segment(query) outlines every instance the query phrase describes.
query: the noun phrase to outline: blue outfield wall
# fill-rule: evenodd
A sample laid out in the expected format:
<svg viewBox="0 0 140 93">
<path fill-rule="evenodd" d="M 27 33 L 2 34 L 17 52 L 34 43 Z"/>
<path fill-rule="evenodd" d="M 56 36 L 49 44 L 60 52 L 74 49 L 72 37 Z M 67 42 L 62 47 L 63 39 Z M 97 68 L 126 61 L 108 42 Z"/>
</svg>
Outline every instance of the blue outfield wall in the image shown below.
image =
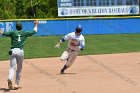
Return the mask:
<svg viewBox="0 0 140 93">
<path fill-rule="evenodd" d="M 140 18 L 106 18 L 102 18 L 100 19 L 66 19 L 48 20 L 40 20 L 39 23 L 38 31 L 36 35 L 42 36 L 49 35 L 63 35 L 73 31 L 75 31 L 75 27 L 79 24 L 82 25 L 83 31 L 82 33 L 85 34 L 115 34 L 132 33 L 140 33 Z M 16 21 L 1 21 L 0 24 L 0 28 L 3 29 L 5 30 L 3 31 L 8 31 L 15 30 L 15 25 Z M 33 29 L 34 25 L 33 20 L 22 20 L 23 26 L 23 30 L 25 30 L 29 31 Z"/>
</svg>

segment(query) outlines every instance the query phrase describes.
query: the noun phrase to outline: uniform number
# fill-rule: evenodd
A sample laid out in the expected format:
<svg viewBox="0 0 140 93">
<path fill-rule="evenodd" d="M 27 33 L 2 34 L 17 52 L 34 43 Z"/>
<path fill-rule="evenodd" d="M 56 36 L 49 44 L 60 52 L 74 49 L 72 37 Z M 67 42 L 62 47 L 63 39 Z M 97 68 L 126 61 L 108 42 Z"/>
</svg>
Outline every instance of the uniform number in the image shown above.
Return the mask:
<svg viewBox="0 0 140 93">
<path fill-rule="evenodd" d="M 18 35 L 18 41 L 21 41 L 20 35 Z"/>
</svg>

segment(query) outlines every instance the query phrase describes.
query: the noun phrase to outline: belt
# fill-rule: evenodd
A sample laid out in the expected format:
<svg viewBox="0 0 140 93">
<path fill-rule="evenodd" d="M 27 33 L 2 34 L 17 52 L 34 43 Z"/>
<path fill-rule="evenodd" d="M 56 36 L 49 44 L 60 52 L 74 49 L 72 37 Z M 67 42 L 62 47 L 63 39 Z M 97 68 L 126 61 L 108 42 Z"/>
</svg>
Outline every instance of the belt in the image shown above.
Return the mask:
<svg viewBox="0 0 140 93">
<path fill-rule="evenodd" d="M 67 49 L 73 52 L 77 52 L 77 51 L 70 48 Z"/>
<path fill-rule="evenodd" d="M 18 48 L 18 49 L 23 50 L 23 48 Z M 12 49 L 16 49 L 17 48 L 10 48 Z"/>
</svg>

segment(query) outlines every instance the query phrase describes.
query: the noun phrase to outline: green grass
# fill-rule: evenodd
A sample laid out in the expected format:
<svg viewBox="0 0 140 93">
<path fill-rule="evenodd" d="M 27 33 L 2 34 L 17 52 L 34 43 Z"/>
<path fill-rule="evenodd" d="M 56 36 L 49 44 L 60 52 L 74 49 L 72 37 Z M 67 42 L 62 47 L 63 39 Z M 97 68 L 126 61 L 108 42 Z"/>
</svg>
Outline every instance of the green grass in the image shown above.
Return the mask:
<svg viewBox="0 0 140 93">
<path fill-rule="evenodd" d="M 102 54 L 119 53 L 137 52 L 139 52 L 140 50 L 140 34 L 111 34 L 107 35 L 85 35 L 86 46 L 85 47 L 84 51 L 81 51 L 80 55 L 89 55 Z M 54 48 L 55 44 L 60 40 L 62 36 L 32 36 L 34 37 L 29 37 L 25 45 L 24 50 L 25 54 L 25 58 L 41 58 L 52 57 L 61 56 L 62 52 L 66 49 L 67 44 L 66 42 L 62 44 L 62 46 L 58 49 Z M 8 51 L 9 51 L 10 42 L 10 38 L 5 37 L 1 37 L 0 40 L 0 60 L 5 60 L 9 59 Z"/>
</svg>

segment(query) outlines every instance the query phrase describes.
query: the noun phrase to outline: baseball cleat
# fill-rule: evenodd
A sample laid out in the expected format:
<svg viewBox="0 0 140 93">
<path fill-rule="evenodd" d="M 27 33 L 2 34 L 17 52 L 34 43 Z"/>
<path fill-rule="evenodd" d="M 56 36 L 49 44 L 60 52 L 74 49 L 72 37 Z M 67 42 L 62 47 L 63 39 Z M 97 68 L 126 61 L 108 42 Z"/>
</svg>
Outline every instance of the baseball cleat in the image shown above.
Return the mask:
<svg viewBox="0 0 140 93">
<path fill-rule="evenodd" d="M 15 90 L 22 88 L 17 85 L 17 84 L 14 86 L 14 90 Z"/>
<path fill-rule="evenodd" d="M 8 87 L 9 89 L 13 89 L 12 82 L 9 78 L 7 81 L 8 83 Z"/>
<path fill-rule="evenodd" d="M 61 70 L 60 74 L 61 72 L 61 74 L 65 74 L 64 71 L 65 70 Z"/>
</svg>

